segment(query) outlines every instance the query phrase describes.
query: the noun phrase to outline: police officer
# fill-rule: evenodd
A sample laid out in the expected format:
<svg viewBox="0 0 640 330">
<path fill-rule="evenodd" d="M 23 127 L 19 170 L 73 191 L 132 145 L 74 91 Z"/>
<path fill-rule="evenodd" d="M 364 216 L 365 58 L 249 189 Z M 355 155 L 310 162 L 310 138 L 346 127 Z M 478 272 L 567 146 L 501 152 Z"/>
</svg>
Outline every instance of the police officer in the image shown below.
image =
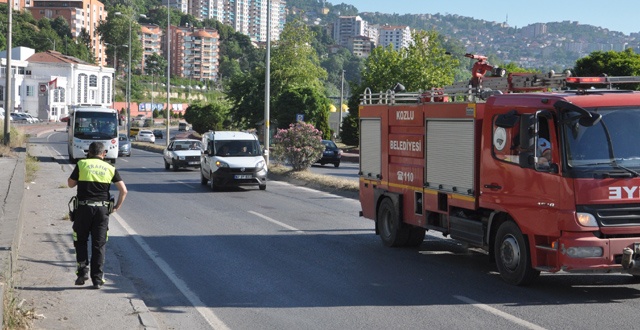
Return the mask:
<svg viewBox="0 0 640 330">
<path fill-rule="evenodd" d="M 99 289 L 105 283 L 103 270 L 109 218 L 109 213 L 117 211 L 122 205 L 127 194 L 127 188 L 114 166 L 103 160 L 106 155 L 105 146 L 99 142 L 92 142 L 89 147 L 87 159 L 80 159 L 68 179 L 68 186 L 72 188 L 77 186 L 77 195 L 78 205 L 74 215 L 73 232 L 74 245 L 76 250 L 77 269 L 75 285 L 83 285 L 90 275 L 94 288 Z M 113 181 L 119 191 L 117 200 L 110 210 L 110 197 L 110 186 Z M 88 245 L 88 239 L 91 235 L 91 257 L 89 270 Z"/>
</svg>

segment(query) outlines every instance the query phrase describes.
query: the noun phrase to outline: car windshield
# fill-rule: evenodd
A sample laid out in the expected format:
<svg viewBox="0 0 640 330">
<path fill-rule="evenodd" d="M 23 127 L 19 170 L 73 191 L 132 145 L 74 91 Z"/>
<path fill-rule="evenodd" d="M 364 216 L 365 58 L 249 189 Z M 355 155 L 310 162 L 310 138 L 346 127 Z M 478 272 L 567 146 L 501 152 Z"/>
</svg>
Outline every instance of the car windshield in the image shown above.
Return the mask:
<svg viewBox="0 0 640 330">
<path fill-rule="evenodd" d="M 230 156 L 239 157 L 248 156 L 252 157 L 261 155 L 261 150 L 260 146 L 257 141 L 253 140 L 234 140 L 230 141 L 224 140 L 215 140 L 215 149 L 216 155 L 221 156 Z"/>
<path fill-rule="evenodd" d="M 119 137 L 119 141 L 128 141 L 128 137 L 125 135 L 120 135 Z"/>
<path fill-rule="evenodd" d="M 176 141 L 173 146 L 174 150 L 201 150 L 203 149 L 202 144 L 200 141 Z"/>
<path fill-rule="evenodd" d="M 328 150 L 329 149 L 337 149 L 337 146 L 333 141 L 329 140 L 323 140 L 322 142 Z"/>
<path fill-rule="evenodd" d="M 570 167 L 591 167 L 596 166 L 617 167 L 621 166 L 640 167 L 640 144 L 631 142 L 638 132 L 638 127 L 640 123 L 640 108 L 634 107 L 617 107 L 619 108 L 587 109 L 602 115 L 602 120 L 591 127 L 580 126 L 577 120 L 568 120 L 564 127 L 565 137 L 568 142 L 567 153 L 567 162 Z M 573 114 L 569 113 L 569 117 Z"/>
</svg>

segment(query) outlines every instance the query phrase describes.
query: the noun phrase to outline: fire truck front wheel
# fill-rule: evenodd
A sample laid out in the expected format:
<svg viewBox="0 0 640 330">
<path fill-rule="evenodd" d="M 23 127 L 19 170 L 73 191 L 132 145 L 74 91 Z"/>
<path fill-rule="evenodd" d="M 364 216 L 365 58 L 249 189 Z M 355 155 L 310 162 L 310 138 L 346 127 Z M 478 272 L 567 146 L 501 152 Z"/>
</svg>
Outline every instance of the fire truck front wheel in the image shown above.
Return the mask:
<svg viewBox="0 0 640 330">
<path fill-rule="evenodd" d="M 529 247 L 522 233 L 516 224 L 512 220 L 502 224 L 497 231 L 494 247 L 494 253 L 496 260 L 497 267 L 503 280 L 514 285 L 526 285 L 532 282 L 540 273 L 531 266 Z"/>
<path fill-rule="evenodd" d="M 403 223 L 400 220 L 399 212 L 390 198 L 384 198 L 379 206 L 377 214 L 377 223 L 379 234 L 385 246 L 392 247 L 403 246 L 407 244 L 409 238 L 410 232 L 409 228 Z"/>
</svg>

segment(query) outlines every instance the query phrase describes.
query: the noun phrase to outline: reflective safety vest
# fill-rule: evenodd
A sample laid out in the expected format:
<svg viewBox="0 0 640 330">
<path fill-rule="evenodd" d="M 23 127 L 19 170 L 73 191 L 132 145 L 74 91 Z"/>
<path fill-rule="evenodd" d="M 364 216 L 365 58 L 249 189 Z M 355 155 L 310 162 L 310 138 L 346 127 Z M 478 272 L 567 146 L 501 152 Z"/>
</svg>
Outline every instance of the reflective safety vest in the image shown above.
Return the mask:
<svg viewBox="0 0 640 330">
<path fill-rule="evenodd" d="M 115 167 L 112 165 L 98 158 L 89 158 L 85 159 L 79 160 L 77 164 L 79 172 L 79 181 L 92 182 L 110 184 L 115 174 Z"/>
</svg>

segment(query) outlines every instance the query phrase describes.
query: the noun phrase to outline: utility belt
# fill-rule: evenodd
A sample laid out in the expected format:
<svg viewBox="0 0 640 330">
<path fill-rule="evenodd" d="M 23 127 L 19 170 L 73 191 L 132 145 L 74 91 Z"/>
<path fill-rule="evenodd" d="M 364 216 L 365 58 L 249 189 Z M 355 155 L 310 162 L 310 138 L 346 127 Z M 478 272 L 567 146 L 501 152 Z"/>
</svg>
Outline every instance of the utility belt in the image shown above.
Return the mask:
<svg viewBox="0 0 640 330">
<path fill-rule="evenodd" d="M 78 205 L 95 206 L 108 206 L 110 202 L 108 201 L 78 201 Z"/>
<path fill-rule="evenodd" d="M 75 212 L 78 206 L 89 206 L 108 207 L 107 215 L 112 214 L 115 203 L 115 199 L 114 196 L 111 196 L 109 201 L 86 201 L 78 200 L 76 196 L 73 196 L 68 203 L 70 220 L 73 222 L 75 219 Z"/>
</svg>

